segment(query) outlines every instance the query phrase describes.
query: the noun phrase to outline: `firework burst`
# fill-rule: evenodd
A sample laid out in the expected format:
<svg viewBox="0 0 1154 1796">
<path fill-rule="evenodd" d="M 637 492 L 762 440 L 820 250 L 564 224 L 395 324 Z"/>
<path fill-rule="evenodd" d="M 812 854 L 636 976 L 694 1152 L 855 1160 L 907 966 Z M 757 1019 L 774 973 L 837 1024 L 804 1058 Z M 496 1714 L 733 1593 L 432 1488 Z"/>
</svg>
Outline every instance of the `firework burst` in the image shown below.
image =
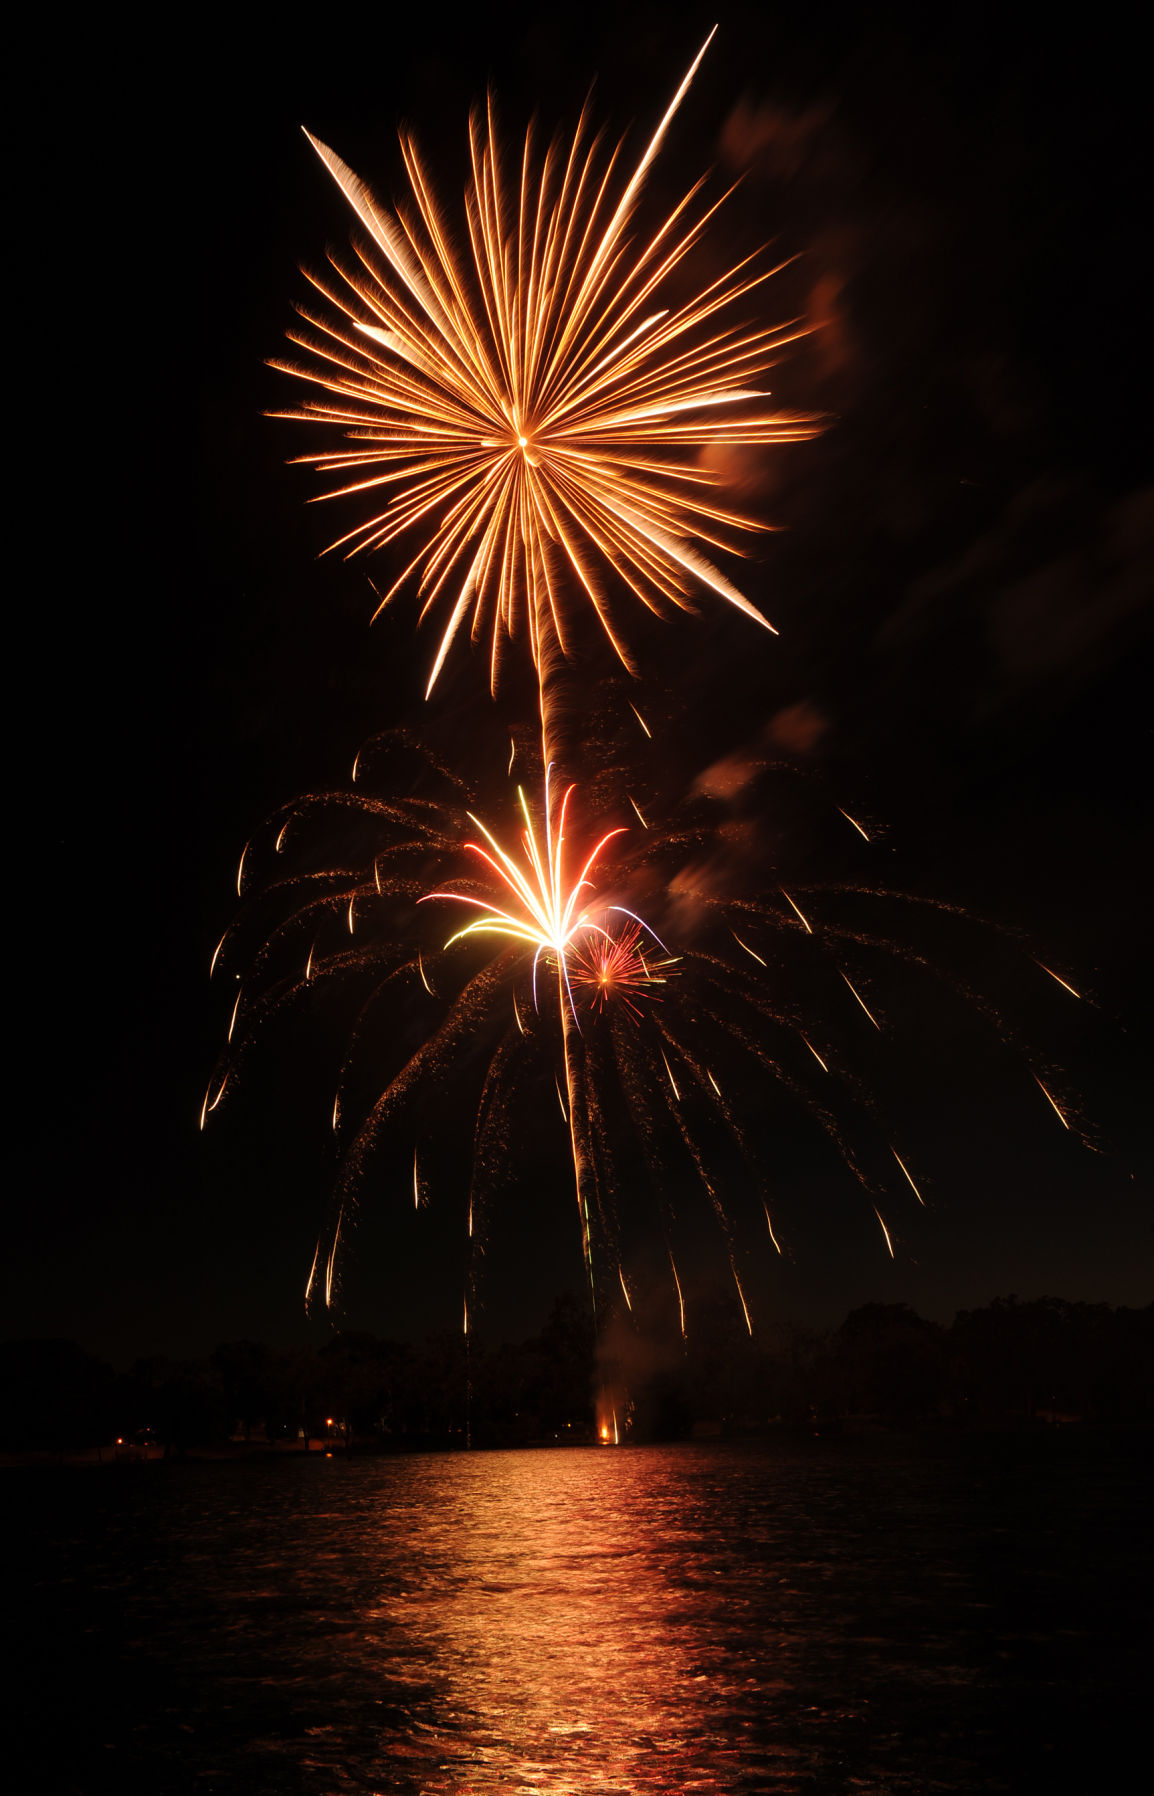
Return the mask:
<svg viewBox="0 0 1154 1796">
<path fill-rule="evenodd" d="M 616 616 L 625 591 L 659 615 L 671 605 L 689 609 L 694 591 L 704 586 L 767 628 L 773 627 L 708 556 L 737 550 L 739 534 L 759 526 L 717 502 L 714 479 L 691 454 L 717 444 L 773 444 L 814 434 L 812 420 L 767 411 L 759 379 L 800 328 L 797 319 L 770 329 L 735 318 L 734 306 L 777 272 L 745 259 L 687 298 L 664 293 L 722 203 L 696 208 L 701 181 L 653 229 L 634 234 L 644 181 L 705 51 L 703 46 L 629 179 L 618 183 L 622 146 L 605 154 L 584 110 L 571 143 L 555 142 L 539 157 L 530 131 L 516 156 L 501 148 L 490 108 L 471 119 L 465 237 L 451 226 L 411 138 L 400 139 L 411 194 L 395 212 L 385 208 L 332 150 L 309 136 L 371 242 L 313 284 L 327 308 L 301 312 L 318 337 L 291 336 L 312 355 L 308 366 L 280 364 L 321 391 L 289 416 L 338 427 L 353 446 L 298 457 L 339 479 L 325 497 L 351 499 L 368 512 L 330 546 L 350 554 L 385 547 L 412 532 L 416 551 L 380 601 L 415 581 L 423 609 L 442 618 L 429 691 L 460 627 L 488 641 L 491 684 L 496 689 L 504 644 L 525 634 L 543 687 L 552 656 L 569 650 L 571 594 L 591 604 L 618 657 L 633 665 Z"/>
<path fill-rule="evenodd" d="M 395 796 L 412 769 L 412 745 L 396 735 L 361 757 L 358 788 L 309 798 L 275 816 L 246 851 L 244 911 L 219 953 L 218 969 L 246 962 L 228 1047 L 205 1096 L 205 1121 L 243 1086 L 246 1057 L 282 1008 L 324 990 L 362 992 L 331 1111 L 341 1159 L 333 1220 L 314 1260 L 310 1291 L 334 1298 L 337 1255 L 369 1163 L 388 1141 L 403 1161 L 405 1205 L 437 1204 L 435 1158 L 425 1154 L 430 1096 L 451 1086 L 475 1118 L 466 1233 L 483 1235 L 486 1206 L 531 1138 L 552 1158 L 546 1092 L 556 1091 L 587 1276 L 599 1315 L 622 1299 L 660 1239 L 685 1323 L 684 1265 L 702 1250 L 685 1192 L 694 1187 L 715 1219 L 747 1324 L 753 1323 L 744 1265 L 791 1250 L 792 1205 L 774 1163 L 827 1141 L 865 1203 L 862 1214 L 885 1256 L 901 1252 L 909 1210 L 929 1197 L 917 1145 L 886 1125 L 872 1097 L 902 1032 L 900 1019 L 929 998 L 971 1015 L 1010 1053 L 1006 1069 L 1051 1117 L 1072 1121 L 1050 1068 L 1029 1051 L 964 967 L 973 947 L 987 965 L 998 937 L 956 908 L 862 886 L 760 885 L 765 869 L 734 866 L 725 805 L 693 795 L 664 827 L 656 800 L 650 829 L 596 826 L 576 813 L 576 793 L 518 794 L 519 835 L 488 827 L 463 783 L 420 751 L 422 797 Z M 313 827 L 343 819 L 326 857 L 317 865 Z M 1007 975 L 1022 962 L 1021 942 L 1005 937 Z M 1041 968 L 1039 984 L 1069 994 L 1068 982 Z M 444 903 L 468 913 L 460 928 L 445 927 Z M 300 870 L 267 882 L 282 856 Z M 367 789 L 376 774 L 391 797 Z"/>
<path fill-rule="evenodd" d="M 661 995 L 654 989 L 665 984 L 676 971 L 676 961 L 648 927 L 625 910 L 608 910 L 576 946 L 569 959 L 570 990 L 585 998 L 591 1008 L 602 1014 L 612 1005 L 619 1002 L 639 1022 L 644 1013 L 640 999 L 653 999 Z"/>
</svg>

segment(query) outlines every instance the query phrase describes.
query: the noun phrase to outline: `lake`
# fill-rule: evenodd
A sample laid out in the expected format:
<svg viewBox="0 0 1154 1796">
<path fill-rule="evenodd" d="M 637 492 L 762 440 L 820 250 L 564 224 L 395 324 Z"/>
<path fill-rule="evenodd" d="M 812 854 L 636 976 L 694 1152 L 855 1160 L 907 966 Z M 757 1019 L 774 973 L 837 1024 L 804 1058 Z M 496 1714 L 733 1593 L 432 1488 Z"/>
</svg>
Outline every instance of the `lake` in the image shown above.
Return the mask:
<svg viewBox="0 0 1154 1796">
<path fill-rule="evenodd" d="M 1041 1436 L 808 1438 L 741 1444 L 90 1467 L 9 1468 L 2 1474 L 9 1540 L 31 1597 L 20 1641 L 29 1684 L 7 1742 L 31 1741 L 41 1781 L 20 1784 L 67 1793 L 109 1788 L 315 1796 L 336 1792 L 860 1792 L 953 1792 L 1121 1788 L 1124 1749 L 1137 1743 L 1148 1696 L 1147 1622 L 1152 1585 L 1144 1438 L 1058 1430 Z"/>
</svg>

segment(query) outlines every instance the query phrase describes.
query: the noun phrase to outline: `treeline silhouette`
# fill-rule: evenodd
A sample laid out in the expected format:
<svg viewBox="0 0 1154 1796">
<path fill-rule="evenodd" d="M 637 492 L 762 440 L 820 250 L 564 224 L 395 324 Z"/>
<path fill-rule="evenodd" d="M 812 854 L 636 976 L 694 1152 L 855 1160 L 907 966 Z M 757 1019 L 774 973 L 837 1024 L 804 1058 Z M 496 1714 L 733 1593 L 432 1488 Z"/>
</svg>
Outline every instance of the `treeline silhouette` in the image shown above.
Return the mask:
<svg viewBox="0 0 1154 1796">
<path fill-rule="evenodd" d="M 721 1297 L 706 1305 L 689 1340 L 635 1331 L 597 1345 L 584 1303 L 561 1297 L 541 1334 L 522 1343 L 493 1345 L 445 1333 L 413 1346 L 354 1331 L 336 1332 L 319 1348 L 277 1349 L 248 1340 L 220 1343 L 204 1361 L 141 1360 L 123 1375 L 68 1340 L 10 1340 L 1 1347 L 0 1452 L 61 1452 L 89 1448 L 180 1452 L 241 1445 L 316 1450 L 512 1445 L 589 1439 L 611 1410 L 631 1439 L 660 1440 L 842 1423 L 1004 1425 L 1154 1423 L 1154 1304 L 1139 1310 L 1045 1298 L 1024 1303 L 1011 1296 L 957 1316 L 949 1328 L 923 1319 L 909 1305 L 873 1303 L 851 1311 L 839 1328 L 825 1333 L 786 1323 L 750 1340 L 737 1307 Z"/>
</svg>

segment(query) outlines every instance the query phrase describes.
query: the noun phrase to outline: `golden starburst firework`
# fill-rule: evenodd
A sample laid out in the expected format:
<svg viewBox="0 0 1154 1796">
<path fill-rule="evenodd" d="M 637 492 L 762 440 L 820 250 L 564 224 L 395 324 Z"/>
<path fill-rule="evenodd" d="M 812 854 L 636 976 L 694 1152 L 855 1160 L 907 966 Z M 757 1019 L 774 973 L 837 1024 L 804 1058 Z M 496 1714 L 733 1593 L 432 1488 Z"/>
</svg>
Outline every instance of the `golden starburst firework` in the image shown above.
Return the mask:
<svg viewBox="0 0 1154 1796">
<path fill-rule="evenodd" d="M 622 146 L 606 156 L 584 110 L 570 145 L 554 142 L 538 164 L 530 129 L 515 170 L 495 135 L 492 108 L 470 121 L 471 178 L 465 193 L 467 241 L 457 242 L 410 137 L 400 138 L 412 204 L 391 214 L 331 149 L 309 137 L 370 238 L 349 267 L 331 259 L 337 279 L 312 279 L 336 314 L 301 313 L 321 337 L 289 336 L 318 359 L 307 368 L 276 364 L 320 387 L 323 396 L 286 415 L 339 426 L 354 447 L 297 457 L 343 478 L 326 497 L 366 498 L 371 512 L 332 545 L 351 555 L 420 531 L 420 545 L 381 603 L 415 577 L 426 614 L 448 609 L 428 685 L 431 691 L 451 642 L 470 612 L 473 640 L 488 639 L 494 690 L 504 642 L 526 632 L 540 679 L 554 647 L 567 653 L 566 592 L 586 594 L 622 662 L 632 665 L 614 616 L 615 594 L 627 589 L 658 615 L 668 602 L 687 609 L 695 586 L 704 586 L 773 629 L 699 545 L 736 552 L 733 534 L 759 525 L 716 502 L 714 475 L 687 457 L 708 445 L 777 443 L 813 435 L 811 420 L 766 411 L 757 381 L 781 346 L 801 333 L 796 319 L 772 329 L 718 318 L 774 273 L 747 257 L 688 298 L 662 307 L 661 292 L 717 213 L 720 200 L 690 218 L 700 180 L 649 236 L 630 235 L 646 175 L 710 40 L 706 40 L 625 187 L 614 180 Z"/>
</svg>

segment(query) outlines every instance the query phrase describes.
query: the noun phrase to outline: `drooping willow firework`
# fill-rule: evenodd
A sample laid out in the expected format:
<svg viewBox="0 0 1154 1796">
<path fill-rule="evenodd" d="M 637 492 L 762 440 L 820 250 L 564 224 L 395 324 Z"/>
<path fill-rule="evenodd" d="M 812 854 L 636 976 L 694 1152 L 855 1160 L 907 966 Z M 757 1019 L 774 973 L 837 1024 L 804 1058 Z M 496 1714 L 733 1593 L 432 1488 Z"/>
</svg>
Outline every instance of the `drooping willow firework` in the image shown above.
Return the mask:
<svg viewBox="0 0 1154 1796">
<path fill-rule="evenodd" d="M 695 1185 L 713 1211 L 747 1326 L 753 1323 L 740 1268 L 759 1224 L 766 1251 L 782 1252 L 790 1215 L 766 1163 L 767 1116 L 773 1106 L 831 1143 L 874 1214 L 884 1249 L 894 1257 L 895 1204 L 924 1200 L 914 1154 L 883 1126 L 855 1064 L 870 1063 L 883 1039 L 886 965 L 954 995 L 1013 1048 L 1062 1125 L 1070 1120 L 1041 1074 L 1048 1069 L 1018 1040 L 983 991 L 894 927 L 895 908 L 919 911 L 953 930 L 973 922 L 955 908 L 861 886 L 716 893 L 692 869 L 719 847 L 725 819 L 698 801 L 671 827 L 597 829 L 571 860 L 567 841 L 588 826 L 571 816 L 570 794 L 531 806 L 522 793 L 520 851 L 472 815 L 482 841 L 467 840 L 472 795 L 447 767 L 438 767 L 420 797 L 379 797 L 359 786 L 288 805 L 253 842 L 254 858 L 305 852 L 302 869 L 246 896 L 255 909 L 221 943 L 219 962 L 242 956 L 249 930 L 265 931 L 233 1013 L 232 1041 L 206 1092 L 204 1114 L 215 1108 L 274 1014 L 317 987 L 363 981 L 364 995 L 332 1107 L 343 1156 L 332 1223 L 314 1258 L 308 1292 L 334 1298 L 338 1246 L 370 1156 L 387 1139 L 412 1148 L 414 1202 L 421 1201 L 419 1113 L 430 1089 L 471 1079 L 475 1129 L 467 1218 L 469 1237 L 524 1134 L 526 1092 L 553 1084 L 575 1183 L 585 1267 L 598 1313 L 632 1294 L 628 1239 L 638 1219 L 621 1214 L 625 1191 L 638 1193 L 637 1159 L 648 1167 L 648 1212 L 663 1240 L 683 1330 L 686 1324 L 678 1218 L 668 1190 Z M 309 823 L 353 818 L 346 859 L 317 865 L 308 855 Z M 391 768 L 414 747 L 391 733 L 377 747 Z M 454 928 L 441 907 L 448 901 L 476 914 Z"/>
<path fill-rule="evenodd" d="M 467 248 L 456 237 L 411 139 L 401 138 L 412 203 L 391 214 L 331 150 L 309 137 L 372 241 L 351 266 L 332 261 L 335 277 L 312 282 L 334 311 L 302 314 L 321 338 L 294 337 L 314 358 L 306 368 L 278 363 L 321 389 L 321 397 L 285 415 L 339 427 L 354 446 L 298 457 L 342 478 L 326 496 L 368 502 L 369 513 L 331 545 L 352 554 L 417 534 L 416 552 L 385 593 L 381 605 L 415 578 L 423 610 L 447 612 L 429 680 L 431 690 L 456 632 L 469 617 L 472 638 L 488 640 L 491 684 L 496 688 L 504 643 L 527 636 L 538 675 L 546 764 L 554 760 L 545 687 L 555 661 L 568 651 L 573 596 L 589 601 L 621 661 L 633 664 L 616 616 L 622 591 L 660 615 L 669 605 L 690 608 L 693 589 L 705 586 L 770 630 L 772 626 L 700 547 L 736 552 L 735 533 L 759 526 L 717 502 L 714 476 L 688 456 L 713 444 L 778 444 L 814 434 L 812 420 L 767 411 L 757 379 L 801 328 L 797 319 L 771 329 L 734 319 L 733 306 L 776 273 L 746 258 L 691 295 L 663 303 L 665 291 L 723 202 L 691 216 L 700 181 L 651 232 L 631 238 L 645 178 L 708 45 L 697 56 L 629 180 L 615 186 L 621 147 L 604 156 L 585 109 L 570 145 L 555 142 L 538 159 L 530 130 L 519 157 L 503 152 L 489 111 L 470 123 L 471 179 L 465 195 Z"/>
</svg>

